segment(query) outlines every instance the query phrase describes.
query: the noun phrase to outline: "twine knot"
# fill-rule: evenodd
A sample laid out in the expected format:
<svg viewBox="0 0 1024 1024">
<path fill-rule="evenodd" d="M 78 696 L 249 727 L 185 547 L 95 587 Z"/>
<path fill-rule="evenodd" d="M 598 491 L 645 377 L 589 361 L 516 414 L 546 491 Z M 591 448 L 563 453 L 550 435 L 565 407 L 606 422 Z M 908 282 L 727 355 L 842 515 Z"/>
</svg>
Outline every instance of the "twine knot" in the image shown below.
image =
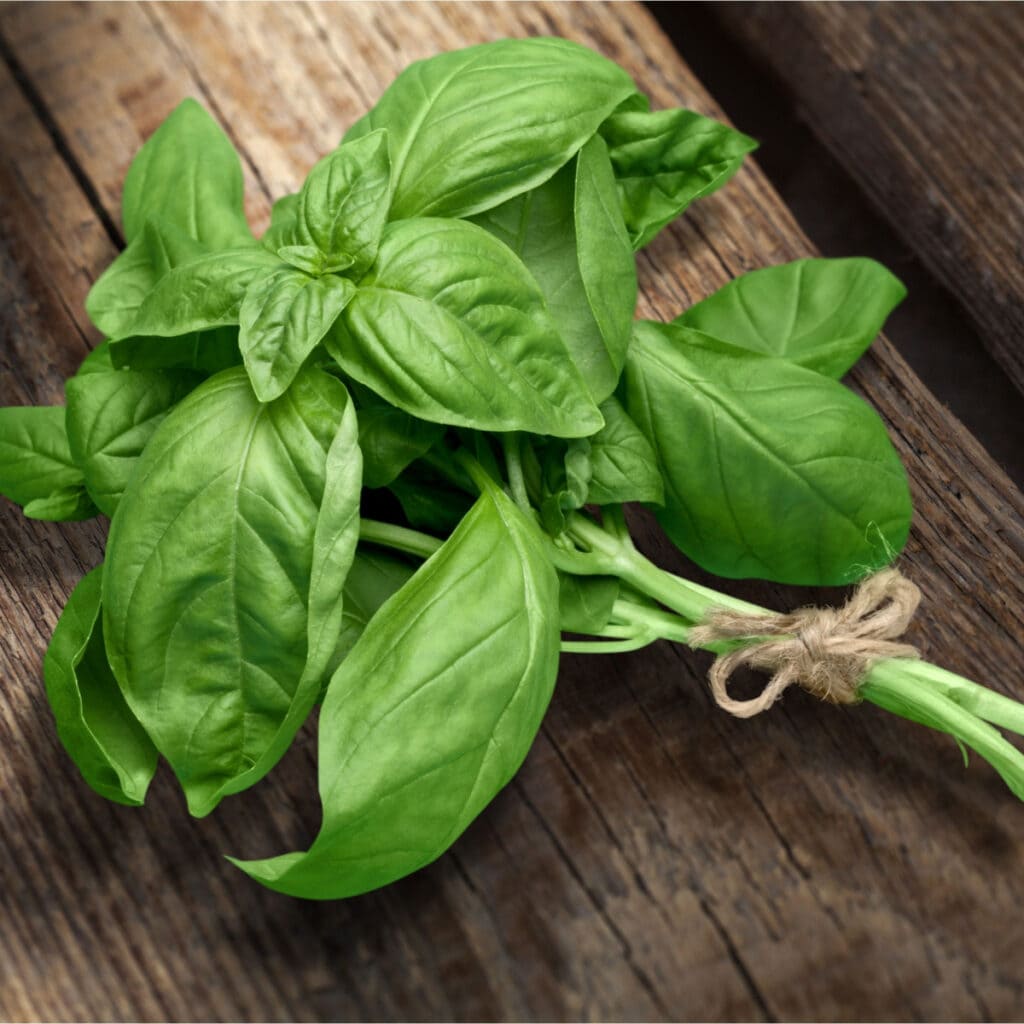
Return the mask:
<svg viewBox="0 0 1024 1024">
<path fill-rule="evenodd" d="M 794 682 L 820 699 L 839 704 L 856 704 L 861 682 L 874 662 L 886 658 L 918 658 L 915 647 L 895 641 L 906 631 L 921 599 L 920 589 L 894 569 L 885 569 L 862 581 L 845 605 L 838 609 L 805 607 L 788 614 L 746 614 L 722 608 L 712 610 L 690 634 L 690 644 L 703 647 L 727 641 L 742 641 L 740 648 L 718 655 L 708 675 L 716 704 L 736 717 L 748 718 L 767 710 Z M 734 700 L 727 691 L 731 673 L 744 664 L 773 673 L 759 695 L 749 700 Z"/>
</svg>

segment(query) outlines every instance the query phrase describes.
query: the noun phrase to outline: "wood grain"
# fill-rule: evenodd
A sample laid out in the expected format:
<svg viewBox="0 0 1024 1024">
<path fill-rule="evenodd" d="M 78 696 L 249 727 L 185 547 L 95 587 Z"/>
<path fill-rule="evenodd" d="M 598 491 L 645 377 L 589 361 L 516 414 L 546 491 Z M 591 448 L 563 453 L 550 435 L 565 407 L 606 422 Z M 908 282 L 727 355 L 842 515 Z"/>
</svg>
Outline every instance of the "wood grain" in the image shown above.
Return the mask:
<svg viewBox="0 0 1024 1024">
<path fill-rule="evenodd" d="M 806 120 L 902 236 L 969 312 L 988 348 L 1020 390 L 1024 391 L 1024 308 L 1021 302 L 1020 270 L 1024 257 L 1024 79 L 1020 69 L 1024 44 L 1024 14 L 1018 4 L 833 4 L 816 2 L 792 5 L 765 3 L 719 6 L 715 15 L 789 86 Z"/>
<path fill-rule="evenodd" d="M 707 658 L 664 644 L 614 659 L 567 658 L 546 724 L 523 770 L 445 857 L 386 890 L 337 904 L 293 901 L 252 886 L 219 855 L 265 856 L 309 842 L 318 820 L 311 727 L 267 781 L 194 822 L 167 773 L 161 773 L 143 810 L 110 806 L 86 788 L 58 747 L 41 688 L 39 662 L 63 600 L 80 574 L 101 559 L 102 526 L 29 523 L 7 504 L 0 512 L 0 674 L 0 1016 L 10 1019 L 664 1019 L 967 1018 L 1012 1017 L 1024 1000 L 1024 925 L 1013 911 L 1024 890 L 1023 811 L 983 762 L 964 768 L 953 743 L 868 707 L 836 712 L 795 693 L 763 720 L 739 723 L 712 709 L 703 679 Z M 265 224 L 270 198 L 297 187 L 309 167 L 411 58 L 501 35 L 553 33 L 579 39 L 624 64 L 659 106 L 685 104 L 715 115 L 716 107 L 639 5 L 528 3 L 485 5 L 11 5 L 0 10 L 0 39 L 21 82 L 2 76 L 0 402 L 60 401 L 60 384 L 95 339 L 80 308 L 86 288 L 115 250 L 120 182 L 137 145 L 184 95 L 197 95 L 221 119 L 244 155 L 253 225 Z M 904 565 L 929 596 L 913 637 L 932 658 L 1024 698 L 1024 498 L 882 340 L 851 379 L 884 415 L 909 471 L 918 515 Z M 642 315 L 668 317 L 744 269 L 808 254 L 808 243 L 753 164 L 720 193 L 701 203 L 642 256 Z M 808 592 L 746 583 L 730 590 L 781 607 L 807 600 Z M 642 516 L 637 523 L 646 547 L 660 563 L 686 568 Z"/>
</svg>

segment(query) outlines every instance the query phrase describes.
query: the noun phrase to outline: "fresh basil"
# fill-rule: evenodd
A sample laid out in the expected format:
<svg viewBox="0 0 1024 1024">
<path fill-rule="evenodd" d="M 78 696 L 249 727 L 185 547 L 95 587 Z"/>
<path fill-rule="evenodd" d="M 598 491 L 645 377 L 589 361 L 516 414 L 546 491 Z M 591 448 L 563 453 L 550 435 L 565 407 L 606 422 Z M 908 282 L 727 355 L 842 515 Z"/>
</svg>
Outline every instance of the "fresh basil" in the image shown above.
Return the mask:
<svg viewBox="0 0 1024 1024">
<path fill-rule="evenodd" d="M 539 289 L 516 255 L 481 228 L 464 222 L 433 217 L 392 222 L 385 230 L 375 265 L 360 282 L 358 289 L 325 344 L 344 371 L 397 407 L 420 419 L 484 430 L 521 430 L 561 436 L 583 436 L 599 429 L 603 421 L 547 312 Z"/>
<path fill-rule="evenodd" d="M 649 112 L 634 109 L 616 111 L 601 127 L 600 132 L 607 144 L 621 199 L 626 225 L 635 251 L 650 242 L 664 226 L 677 217 L 694 201 L 707 195 L 724 185 L 739 168 L 745 156 L 758 146 L 754 140 L 721 123 L 688 110 L 678 109 Z"/>
<path fill-rule="evenodd" d="M 446 849 L 515 773 L 531 745 L 553 689 L 559 655 L 558 582 L 533 526 L 499 490 L 490 487 L 447 542 L 372 619 L 330 683 L 320 716 L 319 769 L 323 824 L 310 850 L 257 861 L 234 861 L 241 869 L 276 891 L 318 899 L 347 897 L 381 886 L 432 861 Z M 459 618 L 459 629 L 450 629 L 452 616 Z"/>
<path fill-rule="evenodd" d="M 724 577 L 754 577 L 807 585 L 847 584 L 888 563 L 907 540 L 911 510 L 906 474 L 877 414 L 862 400 L 836 382 L 785 360 L 751 354 L 685 327 L 641 322 L 635 332 L 625 373 L 627 409 L 656 450 L 665 485 L 665 506 L 657 518 L 676 545 L 703 567 Z"/>
<path fill-rule="evenodd" d="M 872 259 L 807 259 L 744 273 L 673 321 L 715 336 L 752 351 L 777 356 L 837 379 L 844 375 L 876 337 L 888 316 L 906 295 L 906 289 L 894 275 Z"/>
<path fill-rule="evenodd" d="M 544 182 L 593 136 L 599 125 L 636 87 L 620 67 L 576 43 L 554 37 L 523 40 L 504 40 L 442 54 L 410 65 L 391 85 L 373 109 L 347 132 L 346 141 L 358 139 L 380 128 L 388 131 L 392 173 L 392 218 L 428 216 L 465 217 L 497 205 Z"/>
<path fill-rule="evenodd" d="M 642 431 L 633 421 L 616 398 L 610 398 L 600 406 L 606 424 L 589 441 L 590 478 L 586 501 L 598 505 L 611 505 L 632 502 L 664 504 L 664 485 L 655 452 Z"/>
<path fill-rule="evenodd" d="M 342 614 L 342 587 L 356 544 L 360 467 L 354 411 L 340 382 L 318 370 L 304 371 L 278 401 L 261 405 L 242 370 L 235 369 L 211 377 L 165 418 L 147 445 L 112 521 L 103 587 L 104 628 L 111 665 L 130 706 L 182 782 L 192 813 L 207 814 L 222 796 L 251 784 L 274 764 L 309 711 L 335 646 Z"/>
<path fill-rule="evenodd" d="M 156 768 L 157 751 L 127 705 L 105 657 L 100 608 L 102 565 L 84 576 L 70 596 L 55 630 L 43 666 L 47 696 L 56 720 L 58 736 L 87 783 L 99 794 L 120 804 L 141 805 Z"/>
</svg>

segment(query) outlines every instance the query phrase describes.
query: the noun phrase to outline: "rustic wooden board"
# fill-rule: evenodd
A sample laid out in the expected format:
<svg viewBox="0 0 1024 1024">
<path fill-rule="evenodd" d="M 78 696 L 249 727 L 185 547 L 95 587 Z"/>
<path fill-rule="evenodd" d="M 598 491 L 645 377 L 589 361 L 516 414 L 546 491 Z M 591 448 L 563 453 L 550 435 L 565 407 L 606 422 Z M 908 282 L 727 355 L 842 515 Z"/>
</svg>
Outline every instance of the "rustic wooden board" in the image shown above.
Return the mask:
<svg viewBox="0 0 1024 1024">
<path fill-rule="evenodd" d="M 269 779 L 200 822 L 191 820 L 166 771 L 141 811 L 108 805 L 80 782 L 55 740 L 40 682 L 40 660 L 63 599 L 84 570 L 101 559 L 102 526 L 28 523 L 7 504 L 0 511 L 0 746 L 0 1017 L 69 1019 L 977 1018 L 1014 1016 L 1024 1000 L 1023 924 L 1014 909 L 1024 892 L 1023 810 L 982 762 L 963 768 L 953 743 L 870 708 L 836 712 L 797 694 L 760 721 L 738 723 L 712 708 L 703 680 L 708 658 L 664 645 L 610 659 L 567 658 L 553 706 L 524 770 L 436 865 L 386 890 L 342 903 L 303 904 L 254 887 L 219 857 L 225 852 L 257 857 L 302 845 L 317 825 L 311 729 Z M 264 224 L 271 197 L 296 187 L 311 164 L 411 58 L 505 34 L 555 33 L 583 40 L 627 66 L 658 105 L 685 104 L 716 114 L 714 105 L 639 5 L 11 5 L 0 10 L 0 40 L 18 80 L 2 75 L 0 113 L 0 402 L 59 401 L 61 381 L 96 339 L 80 307 L 87 287 L 116 249 L 120 182 L 136 147 L 183 95 L 198 95 L 222 120 L 244 155 L 253 224 Z M 1024 698 L 1024 498 L 882 340 L 851 380 L 883 413 L 909 470 L 918 512 L 904 567 L 929 595 L 913 637 L 932 658 Z M 753 164 L 722 192 L 698 205 L 642 258 L 642 314 L 668 317 L 744 269 L 809 253 L 809 245 Z M 729 588 L 767 603 L 797 604 L 807 593 L 749 584 Z M 643 522 L 645 545 L 662 564 L 684 566 Z"/>
<path fill-rule="evenodd" d="M 983 339 L 1019 390 L 1024 391 L 1024 307 L 1020 300 L 1020 270 L 1024 257 L 1024 80 L 1021 65 L 1024 48 L 1024 12 L 1018 4 L 835 4 L 816 2 L 796 5 L 765 3 L 718 6 L 715 15 L 789 86 L 810 125 L 934 273 L 961 302 L 977 324 Z"/>
</svg>

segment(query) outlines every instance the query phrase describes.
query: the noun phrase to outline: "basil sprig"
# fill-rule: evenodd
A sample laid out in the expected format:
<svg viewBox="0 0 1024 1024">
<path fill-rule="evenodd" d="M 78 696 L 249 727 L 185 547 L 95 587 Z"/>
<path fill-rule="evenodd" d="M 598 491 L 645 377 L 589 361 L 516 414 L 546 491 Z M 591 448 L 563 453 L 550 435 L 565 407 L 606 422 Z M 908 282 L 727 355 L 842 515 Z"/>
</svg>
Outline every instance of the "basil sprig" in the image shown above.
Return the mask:
<svg viewBox="0 0 1024 1024">
<path fill-rule="evenodd" d="M 686 110 L 653 111 L 621 67 L 565 39 L 501 40 L 412 64 L 293 194 L 275 203 L 268 231 L 257 241 L 244 219 L 241 164 L 222 129 L 192 100 L 180 105 L 142 148 L 125 179 L 123 218 L 127 247 L 95 284 L 86 307 L 106 340 L 66 384 L 67 407 L 0 409 L 0 491 L 38 519 L 112 516 L 105 560 L 71 594 L 45 661 L 46 686 L 60 738 L 90 787 L 119 803 L 141 804 L 159 755 L 170 763 L 196 816 L 257 781 L 277 762 L 318 700 L 321 828 L 309 850 L 234 863 L 271 889 L 309 898 L 346 897 L 390 882 L 439 856 L 513 775 L 527 754 L 553 690 L 560 652 L 633 650 L 660 638 L 690 643 L 692 629 L 719 605 L 749 615 L 751 607 L 658 569 L 632 546 L 622 504 L 645 502 L 682 552 L 716 574 L 822 586 L 853 582 L 893 560 L 906 540 L 912 516 L 906 477 L 878 414 L 839 382 L 904 296 L 902 284 L 869 259 L 805 260 L 740 276 L 669 323 L 636 322 L 636 249 L 736 172 L 755 143 L 729 127 Z M 893 712 L 950 733 L 988 758 L 1017 794 L 1024 796 L 1024 758 L 993 726 L 1024 732 L 1024 708 L 933 666 L 890 659 L 869 672 L 860 696 Z"/>
</svg>

